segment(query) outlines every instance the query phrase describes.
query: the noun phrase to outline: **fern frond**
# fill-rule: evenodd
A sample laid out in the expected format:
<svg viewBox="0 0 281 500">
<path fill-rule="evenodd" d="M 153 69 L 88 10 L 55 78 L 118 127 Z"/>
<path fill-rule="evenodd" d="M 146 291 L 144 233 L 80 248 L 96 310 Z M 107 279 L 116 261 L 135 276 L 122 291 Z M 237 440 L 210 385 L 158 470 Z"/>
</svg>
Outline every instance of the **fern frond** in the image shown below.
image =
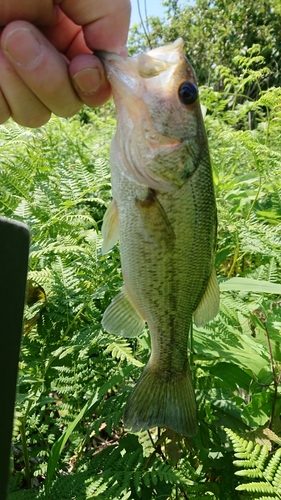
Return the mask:
<svg viewBox="0 0 281 500">
<path fill-rule="evenodd" d="M 143 367 L 144 365 L 133 356 L 132 349 L 129 343 L 129 342 L 124 339 L 118 339 L 118 340 L 111 343 L 110 343 L 105 351 L 107 353 L 111 353 L 113 358 L 121 359 L 121 361 L 126 360 L 127 362 L 139 367 Z"/>
<path fill-rule="evenodd" d="M 278 495 L 277 494 L 277 492 L 275 488 L 269 484 L 268 484 L 264 482 L 253 482 L 249 483 L 237 486 L 236 489 L 238 491 L 245 491 L 253 493 Z M 268 497 L 270 498 L 279 499 L 280 497 L 281 496 L 277 496 L 273 497 Z"/>
<path fill-rule="evenodd" d="M 120 391 L 116 394 L 106 399 L 103 406 L 101 415 L 97 415 L 92 425 L 91 436 L 99 437 L 103 424 L 107 424 L 105 428 L 108 435 L 111 436 L 114 430 L 118 430 L 119 424 L 123 414 L 125 404 L 129 396 L 130 388 L 126 386 L 123 391 Z"/>
<path fill-rule="evenodd" d="M 258 480 L 241 484 L 236 487 L 236 491 L 243 491 L 251 493 L 257 493 L 270 496 L 263 496 L 258 498 L 271 499 L 277 500 L 281 498 L 281 447 L 270 457 L 268 447 L 265 445 L 261 446 L 258 444 L 254 446 L 252 441 L 248 441 L 242 438 L 229 429 L 224 429 L 230 439 L 233 445 L 235 457 L 240 460 L 233 460 L 233 464 L 238 467 L 244 467 L 234 473 L 238 476 Z"/>
<path fill-rule="evenodd" d="M 30 490 L 23 490 L 15 491 L 9 494 L 7 500 L 37 500 L 42 499 L 42 495 L 33 489 L 32 490 L 28 489 Z"/>
<path fill-rule="evenodd" d="M 278 484 L 278 478 L 280 482 L 281 480 L 281 448 L 279 448 L 272 457 L 270 461 L 264 471 L 265 478 L 269 481 L 273 481 L 273 484 L 277 482 Z"/>
</svg>

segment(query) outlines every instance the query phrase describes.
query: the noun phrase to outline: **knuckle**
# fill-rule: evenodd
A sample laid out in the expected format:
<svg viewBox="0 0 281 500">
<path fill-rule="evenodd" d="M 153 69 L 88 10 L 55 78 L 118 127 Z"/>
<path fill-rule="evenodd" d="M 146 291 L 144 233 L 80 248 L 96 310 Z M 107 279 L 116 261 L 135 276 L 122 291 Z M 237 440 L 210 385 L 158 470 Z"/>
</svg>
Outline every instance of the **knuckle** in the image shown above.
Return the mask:
<svg viewBox="0 0 281 500">
<path fill-rule="evenodd" d="M 0 122 L 1 126 L 3 124 L 10 118 L 11 114 L 10 110 L 8 109 L 2 110 L 1 108 L 0 113 Z"/>
<path fill-rule="evenodd" d="M 51 116 L 51 112 L 50 111 L 46 109 L 47 110 L 41 110 L 40 112 L 34 113 L 32 114 L 27 112 L 27 113 L 21 116 L 13 115 L 12 116 L 13 120 L 20 125 L 23 126 L 31 128 L 36 128 L 40 127 L 48 122 Z"/>
<path fill-rule="evenodd" d="M 77 113 L 78 113 L 81 108 L 83 105 L 84 104 L 80 101 L 75 101 L 77 102 L 73 103 L 67 107 L 63 110 L 57 113 L 54 113 L 61 117 L 66 118 L 72 117 L 73 116 Z"/>
</svg>

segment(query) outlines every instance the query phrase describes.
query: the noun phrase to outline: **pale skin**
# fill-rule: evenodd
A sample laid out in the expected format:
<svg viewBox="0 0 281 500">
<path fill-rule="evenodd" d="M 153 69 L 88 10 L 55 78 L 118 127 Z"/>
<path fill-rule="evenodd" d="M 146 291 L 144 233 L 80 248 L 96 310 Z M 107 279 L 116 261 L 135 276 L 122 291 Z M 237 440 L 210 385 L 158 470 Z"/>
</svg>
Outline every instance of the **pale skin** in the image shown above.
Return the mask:
<svg viewBox="0 0 281 500">
<path fill-rule="evenodd" d="M 1 28 L 0 49 L 0 123 L 4 123 L 9 117 L 21 125 L 31 127 L 41 126 L 48 121 L 52 113 L 65 118 L 76 114 L 84 103 L 91 107 L 96 107 L 106 102 L 111 95 L 111 88 L 105 76 L 101 62 L 93 53 L 94 49 L 116 52 L 125 56 L 130 17 L 130 0 L 0 0 L 0 24 Z"/>
</svg>

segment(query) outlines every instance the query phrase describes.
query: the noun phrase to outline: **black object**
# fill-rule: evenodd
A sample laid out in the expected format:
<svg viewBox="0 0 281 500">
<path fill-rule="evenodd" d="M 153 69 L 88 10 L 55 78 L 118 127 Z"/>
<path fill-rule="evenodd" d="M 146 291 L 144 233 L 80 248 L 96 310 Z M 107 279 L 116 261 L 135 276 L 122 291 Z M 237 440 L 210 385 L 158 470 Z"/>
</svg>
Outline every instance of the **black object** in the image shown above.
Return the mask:
<svg viewBox="0 0 281 500">
<path fill-rule="evenodd" d="M 0 407 L 0 500 L 6 500 L 9 475 L 9 467 L 16 388 L 20 345 L 21 339 L 23 311 L 25 298 L 26 282 L 30 233 L 27 227 L 20 223 L 0 218 L 0 396 L 1 400 Z"/>
<path fill-rule="evenodd" d="M 179 97 L 181 101 L 184 105 L 190 105 L 196 102 L 196 101 L 198 97 L 198 88 L 193 82 L 187 81 L 188 82 L 183 82 L 180 86 L 178 90 Z"/>
</svg>

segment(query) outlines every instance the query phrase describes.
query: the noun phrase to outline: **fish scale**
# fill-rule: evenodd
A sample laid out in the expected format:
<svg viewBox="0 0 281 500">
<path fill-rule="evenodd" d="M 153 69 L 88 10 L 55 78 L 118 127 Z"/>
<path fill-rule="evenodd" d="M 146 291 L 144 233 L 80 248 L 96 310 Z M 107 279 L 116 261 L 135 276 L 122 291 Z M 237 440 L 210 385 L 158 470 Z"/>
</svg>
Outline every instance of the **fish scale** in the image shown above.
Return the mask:
<svg viewBox="0 0 281 500">
<path fill-rule="evenodd" d="M 130 58 L 104 53 L 100 54 L 113 91 L 117 112 L 117 130 L 111 146 L 111 172 L 113 200 L 108 209 L 103 222 L 104 251 L 108 251 L 119 237 L 124 287 L 105 312 L 102 323 L 106 330 L 117 335 L 132 337 L 141 333 L 146 321 L 151 337 L 151 356 L 127 403 L 124 415 L 125 426 L 135 431 L 157 426 L 169 428 L 183 435 L 192 436 L 197 432 L 197 409 L 190 368 L 188 362 L 188 336 L 193 315 L 197 325 L 205 324 L 217 313 L 219 302 L 219 291 L 214 266 L 214 256 L 216 237 L 216 209 L 209 153 L 194 73 L 183 52 L 183 43 L 180 38 L 173 44 Z M 181 93 L 192 103 L 185 104 L 180 100 L 179 87 L 186 82 L 192 82 Z M 195 95 L 187 95 L 190 88 Z"/>
</svg>

